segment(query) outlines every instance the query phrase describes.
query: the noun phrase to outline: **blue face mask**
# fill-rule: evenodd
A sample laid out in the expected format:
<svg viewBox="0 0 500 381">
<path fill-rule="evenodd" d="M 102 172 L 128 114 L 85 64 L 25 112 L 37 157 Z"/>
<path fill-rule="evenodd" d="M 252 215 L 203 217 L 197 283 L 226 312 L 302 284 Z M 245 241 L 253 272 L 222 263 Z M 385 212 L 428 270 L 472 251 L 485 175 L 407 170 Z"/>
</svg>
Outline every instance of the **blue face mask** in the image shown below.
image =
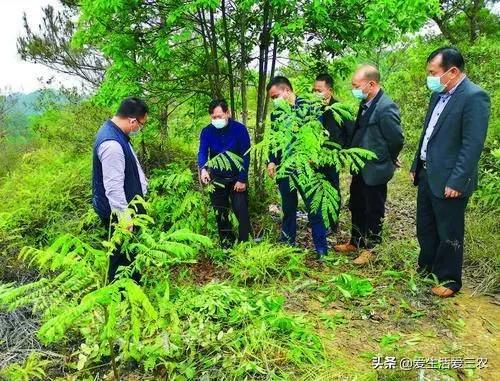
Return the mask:
<svg viewBox="0 0 500 381">
<path fill-rule="evenodd" d="M 427 76 L 427 88 L 433 92 L 442 92 L 446 87 L 446 85 L 441 83 L 441 79 L 450 69 L 444 73 L 440 76 Z"/>
<path fill-rule="evenodd" d="M 227 124 L 227 120 L 225 119 L 213 119 L 212 118 L 211 123 L 215 128 L 220 129 L 226 126 Z"/>
<path fill-rule="evenodd" d="M 352 94 L 356 99 L 361 100 L 365 100 L 368 96 L 368 94 L 363 93 L 363 89 L 368 83 L 365 84 L 365 85 L 360 88 L 353 88 L 352 90 Z"/>
</svg>

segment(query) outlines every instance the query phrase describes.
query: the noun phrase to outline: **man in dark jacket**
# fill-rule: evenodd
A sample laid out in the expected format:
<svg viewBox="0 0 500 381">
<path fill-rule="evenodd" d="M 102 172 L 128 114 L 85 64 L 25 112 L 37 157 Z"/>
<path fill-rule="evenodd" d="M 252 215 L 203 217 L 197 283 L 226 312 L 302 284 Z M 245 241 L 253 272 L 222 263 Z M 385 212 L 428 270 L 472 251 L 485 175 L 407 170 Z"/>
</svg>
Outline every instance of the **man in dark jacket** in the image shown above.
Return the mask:
<svg viewBox="0 0 500 381">
<path fill-rule="evenodd" d="M 147 120 L 148 107 L 140 98 L 130 97 L 122 101 L 114 117 L 106 121 L 97 133 L 93 148 L 93 196 L 92 200 L 93 206 L 107 230 L 113 229 L 114 223 L 121 219 L 131 219 L 126 212 L 128 205 L 136 196 L 145 196 L 147 189 L 147 180 L 130 142 L 130 136 L 138 133 Z M 131 263 L 125 255 L 121 254 L 120 248 L 117 248 L 111 257 L 108 272 L 108 280 L 112 282 L 119 266 L 125 266 Z M 138 274 L 134 274 L 134 279 L 139 280 Z M 128 230 L 133 231 L 133 226 L 129 225 Z"/>
<path fill-rule="evenodd" d="M 311 206 L 311 198 L 306 196 L 304 189 L 294 183 L 292 176 L 286 176 L 276 180 L 280 191 L 283 217 L 280 240 L 289 244 L 295 245 L 297 225 L 296 218 L 298 203 L 298 191 L 306 205 L 308 212 L 308 219 L 311 226 L 313 242 L 319 261 L 327 254 L 328 248 L 326 228 L 320 211 L 313 212 Z M 286 77 L 280 76 L 276 76 L 268 83 L 267 88 L 269 97 L 275 102 L 278 108 L 280 102 L 287 102 L 295 113 L 299 113 L 304 101 L 295 95 L 291 83 Z M 276 154 L 270 154 L 267 167 L 269 176 L 274 179 L 278 166 L 280 166 L 283 158 L 283 152 Z M 271 116 L 271 129 L 278 118 L 279 111 L 275 109 Z"/>
<path fill-rule="evenodd" d="M 353 124 L 350 120 L 343 119 L 340 123 L 337 121 L 332 110 L 328 108 L 320 118 L 320 120 L 329 136 L 329 140 L 339 145 L 340 147 L 345 148 L 349 138 L 349 132 L 352 132 Z M 320 94 L 325 106 L 331 106 L 338 102 L 333 96 L 333 78 L 328 74 L 324 73 L 317 76 L 314 83 L 313 90 L 315 93 Z M 339 173 L 334 166 L 327 166 L 318 168 L 318 172 L 322 173 L 330 183 L 337 191 L 340 199 Z M 338 215 L 341 203 L 339 198 L 339 209 L 330 218 L 329 225 L 332 232 L 336 232 L 338 225 Z"/>
<path fill-rule="evenodd" d="M 216 218 L 221 244 L 225 247 L 232 245 L 236 239 L 233 233 L 229 215 L 229 206 L 230 202 L 239 223 L 238 241 L 247 241 L 250 237 L 251 229 L 248 206 L 248 172 L 250 160 L 248 151 L 250 147 L 250 140 L 248 132 L 244 125 L 231 118 L 227 102 L 222 100 L 214 100 L 209 104 L 208 111 L 211 117 L 211 123 L 203 129 L 200 135 L 200 142 L 198 154 L 198 165 L 202 182 L 206 184 L 213 181 L 215 187 L 211 195 L 211 201 L 216 213 Z M 230 164 L 230 168 L 222 168 L 216 162 L 215 158 L 223 156 Z"/>
<path fill-rule="evenodd" d="M 377 68 L 371 65 L 363 65 L 355 73 L 352 80 L 352 94 L 361 101 L 350 146 L 363 148 L 374 152 L 377 158 L 366 163 L 359 173 L 353 175 L 350 190 L 350 200 L 349 205 L 352 219 L 351 238 L 348 243 L 335 246 L 335 250 L 341 252 L 354 252 L 359 248 L 363 249 L 359 256 L 354 260 L 354 264 L 363 265 L 370 261 L 373 257 L 373 247 L 381 242 L 381 234 L 387 194 L 387 184 L 394 174 L 395 169 L 399 165 L 398 156 L 403 146 L 404 139 L 400 125 L 400 116 L 398 107 L 383 91 L 380 86 L 380 74 Z"/>
<path fill-rule="evenodd" d="M 443 285 L 433 287 L 431 292 L 442 297 L 453 296 L 462 286 L 461 276 L 463 256 L 464 228 L 465 209 L 469 198 L 477 186 L 478 163 L 486 136 L 490 112 L 490 100 L 487 93 L 469 80 L 463 72 L 465 63 L 461 53 L 455 48 L 445 47 L 436 50 L 428 57 L 427 64 L 428 77 L 427 82 L 428 88 L 433 92 L 425 120 L 424 127 L 411 169 L 411 174 L 415 185 L 418 185 L 417 208 L 417 236 L 421 248 L 418 262 L 419 268 L 423 273 L 433 273 Z"/>
</svg>

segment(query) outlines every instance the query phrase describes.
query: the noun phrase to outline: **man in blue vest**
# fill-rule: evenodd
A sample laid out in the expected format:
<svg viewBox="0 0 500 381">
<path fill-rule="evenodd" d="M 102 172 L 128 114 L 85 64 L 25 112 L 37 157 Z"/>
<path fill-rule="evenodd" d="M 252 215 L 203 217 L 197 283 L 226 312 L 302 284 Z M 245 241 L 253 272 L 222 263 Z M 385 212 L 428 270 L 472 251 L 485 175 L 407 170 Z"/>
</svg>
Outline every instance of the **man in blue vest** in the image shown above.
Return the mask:
<svg viewBox="0 0 500 381">
<path fill-rule="evenodd" d="M 97 133 L 93 148 L 93 195 L 92 202 L 95 210 L 101 219 L 106 229 L 121 218 L 130 218 L 126 213 L 127 205 L 137 196 L 145 196 L 147 189 L 147 180 L 130 142 L 130 136 L 136 135 L 147 121 L 148 108 L 144 101 L 135 97 L 130 97 L 122 101 L 115 115 L 104 123 Z M 127 266 L 132 262 L 118 249 L 111 255 L 107 278 L 111 282 L 115 277 L 116 272 L 119 266 Z M 133 278 L 138 281 L 140 275 L 134 274 Z M 129 225 L 128 230 L 133 231 L 134 227 Z"/>
</svg>

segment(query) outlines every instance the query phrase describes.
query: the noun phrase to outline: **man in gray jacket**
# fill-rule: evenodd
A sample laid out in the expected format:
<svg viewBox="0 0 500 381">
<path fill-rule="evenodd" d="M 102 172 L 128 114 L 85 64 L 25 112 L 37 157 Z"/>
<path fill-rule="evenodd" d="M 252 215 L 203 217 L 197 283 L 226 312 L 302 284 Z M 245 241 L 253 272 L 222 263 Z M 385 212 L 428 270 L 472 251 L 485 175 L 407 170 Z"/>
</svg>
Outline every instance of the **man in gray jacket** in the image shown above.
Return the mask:
<svg viewBox="0 0 500 381">
<path fill-rule="evenodd" d="M 380 86 L 380 73 L 374 65 L 363 65 L 354 74 L 352 80 L 352 94 L 361 101 L 350 146 L 363 148 L 374 152 L 377 158 L 366 163 L 359 173 L 353 175 L 350 190 L 350 198 L 349 205 L 352 219 L 351 238 L 348 243 L 334 246 L 337 252 L 354 252 L 362 248 L 360 255 L 354 260 L 354 264 L 363 265 L 370 261 L 373 257 L 373 247 L 381 242 L 381 234 L 387 194 L 387 184 L 393 176 L 395 170 L 399 165 L 398 156 L 403 146 L 404 139 L 400 125 L 400 116 L 398 107 L 383 91 Z"/>
<path fill-rule="evenodd" d="M 417 208 L 417 237 L 421 248 L 418 263 L 420 271 L 424 273 L 433 273 L 441 284 L 432 288 L 433 293 L 442 297 L 453 296 L 462 287 L 461 274 L 462 270 L 465 210 L 469 198 L 477 186 L 478 163 L 486 136 L 490 111 L 490 100 L 487 93 L 469 80 L 463 72 L 465 63 L 461 53 L 455 48 L 445 47 L 435 50 L 427 59 L 427 86 L 433 92 L 425 120 L 424 127 L 411 169 L 414 185 L 418 185 Z"/>
</svg>

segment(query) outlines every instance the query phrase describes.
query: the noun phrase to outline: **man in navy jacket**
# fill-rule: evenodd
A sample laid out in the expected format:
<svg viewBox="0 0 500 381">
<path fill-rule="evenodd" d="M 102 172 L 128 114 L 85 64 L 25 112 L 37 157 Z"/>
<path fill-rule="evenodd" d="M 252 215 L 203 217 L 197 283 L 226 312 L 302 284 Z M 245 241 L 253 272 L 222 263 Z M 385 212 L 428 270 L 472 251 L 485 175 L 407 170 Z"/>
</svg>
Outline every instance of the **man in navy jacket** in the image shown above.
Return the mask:
<svg viewBox="0 0 500 381">
<path fill-rule="evenodd" d="M 486 136 L 490 112 L 490 100 L 487 93 L 468 79 L 464 73 L 465 62 L 460 52 L 456 48 L 446 47 L 435 50 L 427 59 L 427 86 L 433 92 L 425 120 L 423 130 L 411 169 L 414 185 L 418 186 L 417 207 L 417 237 L 421 248 L 418 263 L 420 270 L 425 273 L 434 273 L 441 284 L 432 288 L 433 293 L 442 297 L 449 297 L 459 291 L 462 285 L 461 277 L 463 257 L 464 227 L 465 210 L 469 198 L 477 186 L 478 163 Z"/>
<path fill-rule="evenodd" d="M 215 188 L 211 195 L 211 201 L 216 213 L 216 218 L 220 239 L 223 246 L 230 246 L 235 240 L 229 217 L 229 202 L 239 222 L 238 235 L 238 241 L 245 241 L 249 239 L 251 230 L 248 207 L 248 193 L 247 189 L 250 158 L 248 151 L 250 147 L 250 140 L 248 132 L 245 126 L 231 118 L 226 100 L 213 100 L 209 105 L 208 110 L 211 117 L 211 123 L 202 130 L 200 137 L 200 142 L 198 154 L 198 165 L 202 182 L 207 184 L 212 180 Z M 226 165 L 222 166 L 217 157 L 224 159 Z M 233 156 L 237 155 L 239 159 Z"/>
</svg>

